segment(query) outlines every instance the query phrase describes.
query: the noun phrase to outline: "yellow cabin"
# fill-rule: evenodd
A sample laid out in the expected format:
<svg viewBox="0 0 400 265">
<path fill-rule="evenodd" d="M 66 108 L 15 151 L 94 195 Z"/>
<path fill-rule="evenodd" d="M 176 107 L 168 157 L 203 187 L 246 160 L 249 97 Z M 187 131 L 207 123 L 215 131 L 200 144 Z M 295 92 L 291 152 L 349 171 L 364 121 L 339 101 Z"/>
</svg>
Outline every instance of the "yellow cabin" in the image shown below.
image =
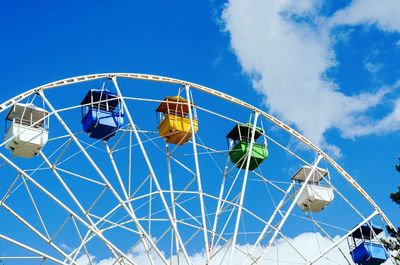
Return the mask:
<svg viewBox="0 0 400 265">
<path fill-rule="evenodd" d="M 160 136 L 166 139 L 167 143 L 182 145 L 186 143 L 191 137 L 192 133 L 189 115 L 189 108 L 187 100 L 179 96 L 167 96 L 163 101 L 156 110 L 160 115 L 161 120 L 159 123 L 158 128 Z M 198 131 L 198 121 L 195 114 L 193 117 L 193 129 L 195 133 Z M 193 108 L 193 103 L 190 107 Z"/>
</svg>

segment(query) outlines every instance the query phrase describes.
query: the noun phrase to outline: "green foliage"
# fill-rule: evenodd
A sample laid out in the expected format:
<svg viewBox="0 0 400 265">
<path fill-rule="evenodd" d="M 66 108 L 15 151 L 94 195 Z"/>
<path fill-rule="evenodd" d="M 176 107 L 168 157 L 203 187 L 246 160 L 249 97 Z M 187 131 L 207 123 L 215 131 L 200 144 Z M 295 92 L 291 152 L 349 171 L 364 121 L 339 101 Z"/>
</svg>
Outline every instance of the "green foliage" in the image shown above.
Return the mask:
<svg viewBox="0 0 400 265">
<path fill-rule="evenodd" d="M 391 197 L 392 201 L 399 205 L 400 205 L 400 187 L 398 187 L 398 191 L 396 192 L 394 192 L 390 194 L 390 199 Z"/>
<path fill-rule="evenodd" d="M 396 232 L 395 230 L 388 227 L 387 228 L 387 229 L 391 237 L 391 239 L 387 240 L 383 240 L 384 246 L 392 252 L 392 256 L 394 259 L 397 265 L 400 265 L 400 227 L 399 227 Z M 393 202 L 400 206 L 400 187 L 398 187 L 398 191 L 390 194 L 390 198 L 391 198 Z M 395 166 L 397 171 L 400 172 L 400 163 Z"/>
<path fill-rule="evenodd" d="M 384 245 L 392 254 L 392 256 L 396 263 L 398 265 L 400 264 L 400 233 L 398 232 L 397 232 L 389 227 L 387 227 L 387 229 L 391 237 L 389 240 L 382 240 L 382 241 Z M 397 229 L 399 232 L 400 228 Z"/>
</svg>

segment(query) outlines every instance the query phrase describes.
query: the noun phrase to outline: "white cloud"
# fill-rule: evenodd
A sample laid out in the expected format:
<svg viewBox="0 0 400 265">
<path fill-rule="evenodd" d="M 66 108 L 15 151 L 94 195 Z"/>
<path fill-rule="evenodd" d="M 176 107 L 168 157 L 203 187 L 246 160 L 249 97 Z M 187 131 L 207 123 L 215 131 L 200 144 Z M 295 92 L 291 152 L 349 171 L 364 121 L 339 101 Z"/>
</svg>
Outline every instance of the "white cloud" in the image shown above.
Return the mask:
<svg viewBox="0 0 400 265">
<path fill-rule="evenodd" d="M 400 2 L 397 0 L 382 0 L 378 1 L 374 0 L 354 0 L 349 6 L 339 11 L 335 14 L 331 20 L 332 23 L 338 25 L 356 25 L 360 24 L 375 25 L 383 30 L 388 31 L 400 32 Z"/>
<path fill-rule="evenodd" d="M 126 255 L 130 260 L 133 260 L 136 264 L 140 265 L 145 264 L 150 264 L 150 262 L 146 251 L 143 245 L 142 244 L 138 244 L 129 251 Z M 76 263 L 80 265 L 109 265 L 120 264 L 115 262 L 115 257 L 110 257 L 98 260 L 95 256 L 91 255 L 90 256 L 91 263 L 88 258 L 87 255 L 82 255 L 77 259 Z M 154 264 L 163 264 L 163 262 L 160 257 L 156 256 L 152 256 L 152 257 Z M 152 240 L 156 241 L 155 239 Z"/>
<path fill-rule="evenodd" d="M 366 125 L 378 124 L 363 114 L 382 103 L 389 90 L 382 89 L 370 93 L 366 92 L 356 95 L 348 95 L 343 93 L 334 81 L 326 77 L 325 72 L 338 64 L 333 46 L 340 36 L 333 34 L 330 26 L 339 23 L 375 23 L 384 29 L 397 30 L 397 21 L 400 17 L 397 11 L 393 23 L 389 23 L 389 19 L 380 15 L 382 11 L 378 7 L 374 15 L 372 8 L 368 14 L 371 20 L 366 20 L 360 16 L 355 20 L 345 19 L 349 16 L 355 17 L 359 10 L 363 11 L 366 3 L 357 0 L 345 9 L 336 13 L 332 19 L 319 16 L 318 12 L 321 2 L 312 0 L 294 1 L 285 0 L 281 1 L 251 0 L 252 1 L 230 0 L 224 9 L 222 17 L 225 24 L 225 28 L 230 34 L 232 47 L 244 71 L 251 76 L 254 87 L 265 97 L 264 102 L 269 111 L 285 121 L 296 125 L 298 129 L 314 142 L 334 151 L 338 149 L 333 146 L 327 145 L 323 133 L 332 128 L 337 128 L 344 137 L 351 137 L 373 133 L 380 131 Z M 400 7 L 400 1 L 386 1 L 394 6 L 393 11 Z M 376 65 L 369 65 L 370 71 L 377 71 Z M 390 126 L 381 132 L 387 132 L 398 125 Z M 362 128 L 357 134 L 353 133 L 353 128 Z M 307 18 L 304 22 L 301 18 Z"/>
<path fill-rule="evenodd" d="M 360 136 L 373 133 L 376 134 L 381 134 L 393 132 L 400 130 L 400 99 L 394 100 L 394 107 L 391 113 L 386 116 L 380 120 L 372 121 L 366 121 L 364 124 L 355 126 L 352 127 L 352 131 L 348 131 L 346 136 L 353 137 Z"/>
<path fill-rule="evenodd" d="M 329 247 L 332 243 L 328 238 L 323 236 L 319 233 L 312 233 L 310 232 L 301 234 L 293 238 L 289 238 L 288 240 L 290 244 L 301 250 L 301 254 L 307 259 L 310 260 L 316 257 L 324 250 Z M 281 239 L 269 249 L 268 253 L 260 264 L 262 265 L 275 264 L 278 257 L 279 260 L 279 264 L 298 264 L 305 263 L 304 259 L 299 256 L 292 248 L 287 241 Z M 316 265 L 348 264 L 342 253 L 336 248 L 319 261 Z M 127 255 L 138 264 L 149 264 L 146 252 L 143 248 L 135 248 Z M 203 252 L 193 254 L 190 258 L 194 265 L 203 265 L 205 260 L 205 256 Z M 234 260 L 230 265 L 241 265 L 245 263 L 246 256 L 240 252 L 236 252 Z M 210 265 L 218 264 L 227 265 L 227 261 L 222 263 L 221 262 L 226 251 L 224 249 L 217 254 L 212 260 Z M 115 260 L 111 257 L 99 261 L 95 261 L 94 265 L 109 265 L 114 264 Z M 340 244 L 341 249 L 348 259 L 352 260 L 348 253 L 349 252 L 346 241 L 345 241 Z M 77 263 L 80 265 L 89 265 L 86 256 L 82 256 Z M 253 245 L 238 245 L 238 247 L 244 250 L 251 249 Z M 160 260 L 154 260 L 156 264 L 162 264 Z M 176 257 L 173 257 L 173 264 L 176 264 Z M 257 250 L 255 254 L 259 255 L 261 251 Z M 338 240 L 340 237 L 336 237 L 332 240 Z"/>
</svg>

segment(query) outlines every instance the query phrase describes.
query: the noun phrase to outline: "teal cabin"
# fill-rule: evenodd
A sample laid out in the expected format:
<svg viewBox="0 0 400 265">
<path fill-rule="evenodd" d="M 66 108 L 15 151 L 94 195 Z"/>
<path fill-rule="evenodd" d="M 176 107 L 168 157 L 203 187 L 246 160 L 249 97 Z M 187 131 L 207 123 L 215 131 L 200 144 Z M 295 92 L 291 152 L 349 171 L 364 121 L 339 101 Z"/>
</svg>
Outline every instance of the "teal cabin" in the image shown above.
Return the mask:
<svg viewBox="0 0 400 265">
<path fill-rule="evenodd" d="M 230 149 L 229 154 L 231 161 L 239 168 L 245 169 L 246 165 L 246 161 L 247 153 L 249 152 L 252 133 L 253 125 L 249 123 L 245 124 L 238 124 L 228 133 L 227 137 Z M 254 138 L 254 142 L 252 150 L 250 156 L 250 161 L 249 170 L 253 170 L 257 168 L 268 156 L 268 152 L 267 145 L 264 143 L 261 144 L 256 142 L 260 137 L 263 133 L 263 129 L 256 127 Z"/>
</svg>

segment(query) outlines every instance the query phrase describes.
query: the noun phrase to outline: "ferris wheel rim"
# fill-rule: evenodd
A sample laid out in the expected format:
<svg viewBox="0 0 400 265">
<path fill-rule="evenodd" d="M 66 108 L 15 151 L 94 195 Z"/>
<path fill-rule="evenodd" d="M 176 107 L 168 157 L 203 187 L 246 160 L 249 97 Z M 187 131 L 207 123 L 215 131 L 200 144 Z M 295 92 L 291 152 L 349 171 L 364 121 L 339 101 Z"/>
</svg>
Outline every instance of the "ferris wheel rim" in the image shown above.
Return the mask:
<svg viewBox="0 0 400 265">
<path fill-rule="evenodd" d="M 358 183 L 354 178 L 329 155 L 311 141 L 291 127 L 277 118 L 261 109 L 228 94 L 209 87 L 181 79 L 158 75 L 141 73 L 111 72 L 109 73 L 88 74 L 66 78 L 51 82 L 36 87 L 22 93 L 0 104 L 0 113 L 2 112 L 15 103 L 33 94 L 43 91 L 59 87 L 107 78 L 107 79 L 118 78 L 158 82 L 173 84 L 187 85 L 190 87 L 217 97 L 227 101 L 241 106 L 258 113 L 262 116 L 270 121 L 298 140 L 305 144 L 315 152 L 319 154 L 325 158 L 339 173 L 350 185 L 360 193 L 363 198 L 367 200 L 384 220 L 387 225 L 392 229 L 396 231 L 396 228 L 378 205 L 372 198 Z"/>
</svg>

